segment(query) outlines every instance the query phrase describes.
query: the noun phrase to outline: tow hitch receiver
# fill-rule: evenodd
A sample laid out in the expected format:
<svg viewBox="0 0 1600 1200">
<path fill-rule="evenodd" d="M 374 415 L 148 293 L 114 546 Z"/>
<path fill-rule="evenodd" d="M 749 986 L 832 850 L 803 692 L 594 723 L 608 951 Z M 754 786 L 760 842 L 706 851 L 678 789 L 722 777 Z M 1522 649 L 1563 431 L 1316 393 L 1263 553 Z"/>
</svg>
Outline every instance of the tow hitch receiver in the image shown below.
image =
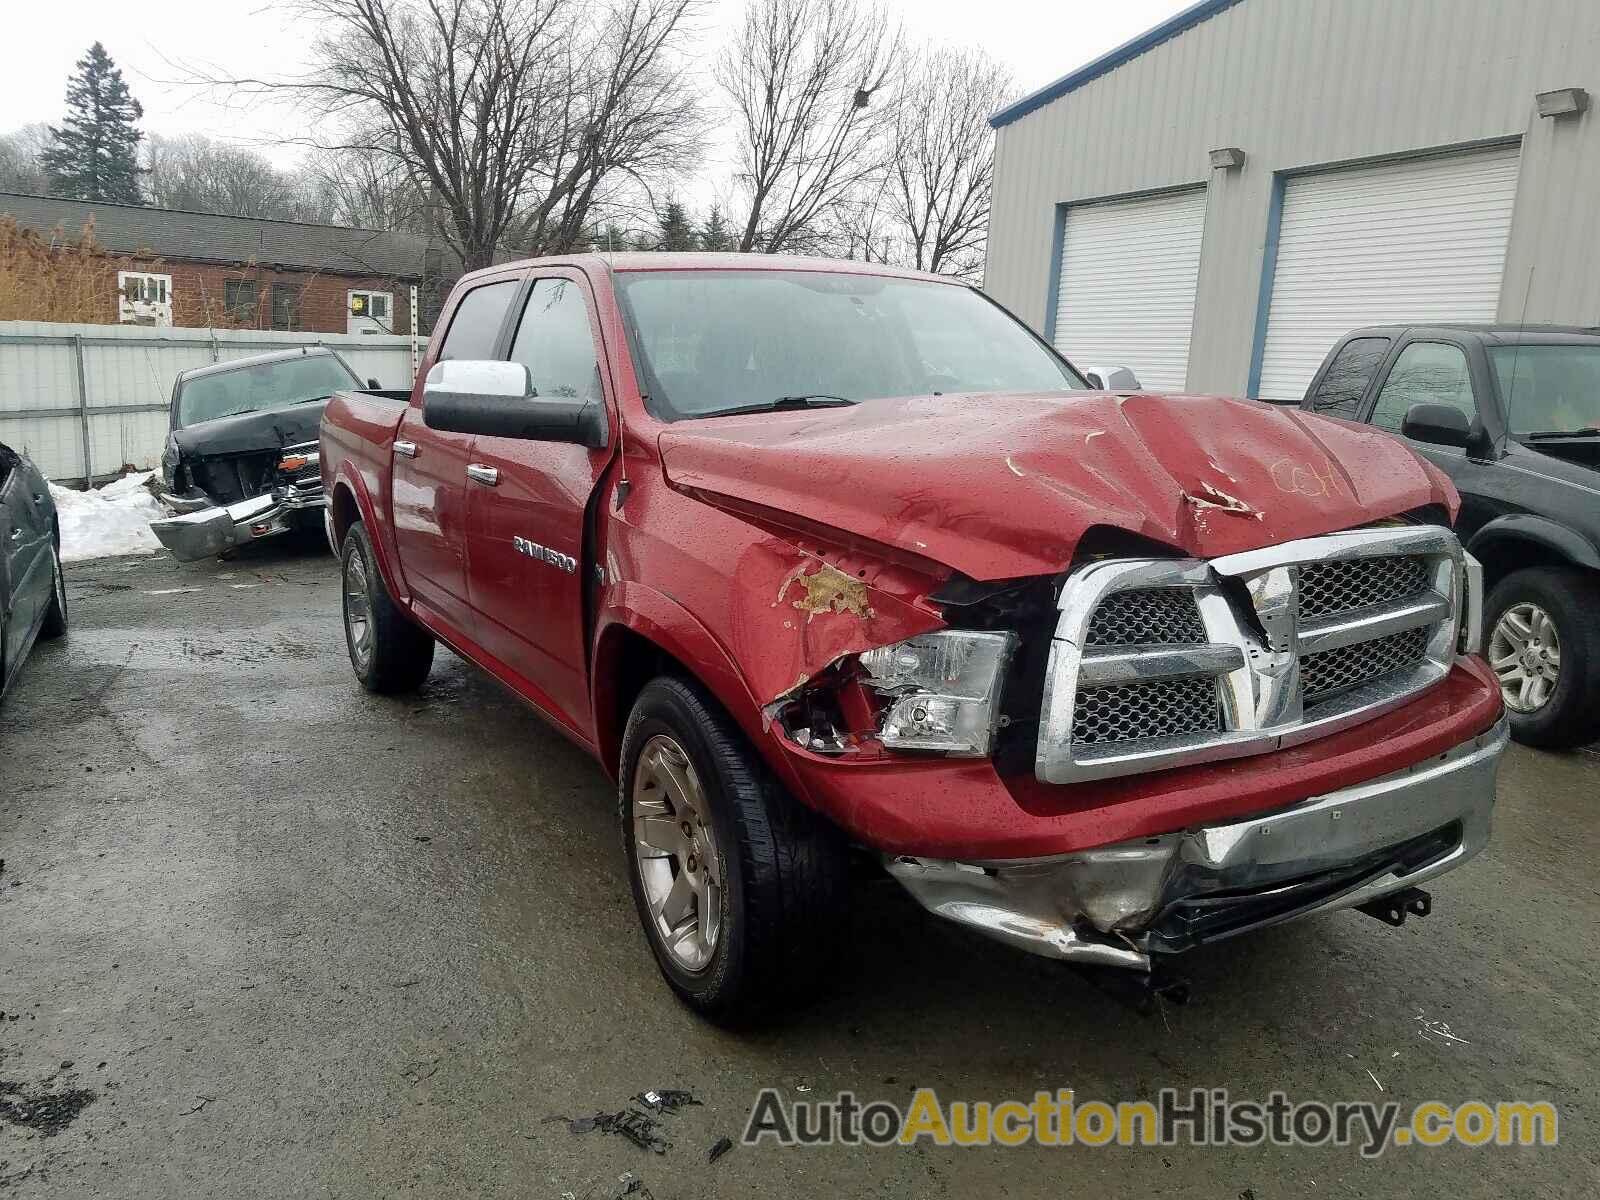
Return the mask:
<svg viewBox="0 0 1600 1200">
<path fill-rule="evenodd" d="M 1357 906 L 1357 910 L 1395 927 L 1402 926 L 1409 915 L 1426 918 L 1431 912 L 1431 895 L 1427 891 L 1413 887 L 1398 891 Z"/>
</svg>

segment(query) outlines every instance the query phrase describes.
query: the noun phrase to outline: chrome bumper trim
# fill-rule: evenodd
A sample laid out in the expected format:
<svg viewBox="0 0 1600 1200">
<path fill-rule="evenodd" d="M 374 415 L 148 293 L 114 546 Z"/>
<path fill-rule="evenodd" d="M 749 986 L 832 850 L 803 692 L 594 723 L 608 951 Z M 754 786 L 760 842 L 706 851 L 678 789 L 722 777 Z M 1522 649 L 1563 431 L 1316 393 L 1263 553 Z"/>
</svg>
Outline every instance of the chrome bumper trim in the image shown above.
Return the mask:
<svg viewBox="0 0 1600 1200">
<path fill-rule="evenodd" d="M 1316 797 L 1259 817 L 1191 829 L 1041 860 L 966 863 L 901 856 L 887 857 L 885 867 L 929 911 L 1035 954 L 1075 962 L 1149 969 L 1151 955 L 1324 911 L 1352 907 L 1437 877 L 1477 854 L 1488 841 L 1498 765 L 1509 736 L 1504 716 L 1490 730 L 1448 752 L 1406 770 Z M 1222 932 L 1186 940 L 1172 936 L 1171 923 L 1186 905 L 1238 919 Z M 1438 850 L 1412 869 L 1396 872 L 1384 857 L 1430 837 L 1438 839 Z"/>
<path fill-rule="evenodd" d="M 162 544 L 180 561 L 194 561 L 218 555 L 235 546 L 286 532 L 291 528 L 290 514 L 301 510 L 326 508 L 326 499 L 319 491 L 314 495 L 289 487 L 277 489 L 273 494 L 255 497 L 229 505 L 210 507 L 151 522 L 150 527 Z"/>
</svg>

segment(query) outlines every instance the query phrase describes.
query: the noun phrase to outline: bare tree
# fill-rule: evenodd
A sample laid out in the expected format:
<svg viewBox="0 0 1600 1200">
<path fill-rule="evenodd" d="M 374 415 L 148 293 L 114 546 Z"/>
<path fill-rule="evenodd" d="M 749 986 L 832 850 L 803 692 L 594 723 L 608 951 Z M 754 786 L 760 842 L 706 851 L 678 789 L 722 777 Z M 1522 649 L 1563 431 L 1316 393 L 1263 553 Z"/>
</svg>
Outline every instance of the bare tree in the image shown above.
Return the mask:
<svg viewBox="0 0 1600 1200">
<path fill-rule="evenodd" d="M 315 151 L 302 164 L 303 188 L 319 222 L 373 229 L 396 230 L 422 234 L 437 233 L 437 214 L 425 190 L 415 183 L 405 165 L 389 155 L 369 150 Z"/>
<path fill-rule="evenodd" d="M 843 198 L 881 167 L 884 110 L 871 102 L 875 92 L 889 80 L 895 67 L 897 34 L 892 34 L 882 10 L 851 0 L 750 0 L 737 34 L 717 65 L 716 76 L 734 109 L 745 214 L 737 248 L 773 252 L 814 247 L 826 221 Z"/>
<path fill-rule="evenodd" d="M 39 160 L 50 141 L 49 127 L 42 122 L 23 126 L 0 136 L 0 191 L 40 195 L 48 194 L 48 178 Z"/>
<path fill-rule="evenodd" d="M 156 207 L 279 220 L 309 219 L 313 214 L 301 179 L 292 173 L 278 170 L 260 153 L 197 135 L 174 138 L 149 135 L 144 189 L 149 202 Z"/>
<path fill-rule="evenodd" d="M 298 9 L 307 26 L 323 31 L 312 48 L 311 72 L 295 78 L 214 80 L 251 94 L 285 95 L 306 105 L 318 126 L 343 129 L 342 137 L 303 139 L 324 149 L 356 150 L 388 158 L 415 192 L 435 199 L 441 232 L 471 269 L 489 264 L 503 245 L 540 252 L 577 245 L 615 188 L 694 165 L 701 134 L 697 103 L 676 59 L 698 0 L 299 0 Z"/>
<path fill-rule="evenodd" d="M 893 109 L 882 205 L 892 217 L 892 235 L 903 239 L 903 261 L 917 269 L 966 275 L 981 269 L 989 215 L 993 175 L 993 136 L 987 118 L 1002 107 L 1012 92 L 1010 72 L 979 50 L 940 48 L 921 57 L 907 76 Z"/>
</svg>

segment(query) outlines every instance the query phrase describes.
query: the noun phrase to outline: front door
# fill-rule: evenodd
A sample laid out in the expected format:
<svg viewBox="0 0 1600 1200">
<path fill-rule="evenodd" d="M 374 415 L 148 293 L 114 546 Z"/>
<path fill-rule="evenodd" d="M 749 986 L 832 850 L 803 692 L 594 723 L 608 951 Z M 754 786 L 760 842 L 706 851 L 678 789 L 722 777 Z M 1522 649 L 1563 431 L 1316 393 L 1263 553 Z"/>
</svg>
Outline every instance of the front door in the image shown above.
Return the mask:
<svg viewBox="0 0 1600 1200">
<path fill-rule="evenodd" d="M 1460 409 L 1470 422 L 1481 421 L 1481 408 L 1465 348 L 1453 342 L 1418 340 L 1406 344 L 1395 360 L 1375 400 L 1369 420 L 1374 425 L 1399 435 L 1405 415 L 1412 405 L 1420 403 L 1446 404 Z M 1450 476 L 1462 499 L 1456 530 L 1464 545 L 1480 527 L 1503 511 L 1492 499 L 1493 488 L 1488 482 L 1499 470 L 1494 464 L 1473 458 L 1463 448 L 1408 441 L 1412 448 Z"/>
<path fill-rule="evenodd" d="M 479 435 L 473 453 L 478 481 L 469 485 L 472 586 L 481 644 L 519 676 L 527 691 L 547 712 L 589 735 L 587 667 L 583 597 L 587 581 L 584 544 L 586 507 L 611 455 L 608 449 Z M 527 294 L 509 356 L 529 367 L 537 397 L 606 398 L 587 290 L 577 273 L 549 271 L 536 280 Z"/>
<path fill-rule="evenodd" d="M 474 440 L 472 435 L 434 430 L 424 423 L 419 388 L 403 418 L 394 445 L 391 500 L 399 559 L 408 589 L 426 607 L 431 609 L 462 635 L 475 637 L 467 578 L 468 547 L 468 476 Z M 491 360 L 500 351 L 504 323 L 521 281 L 512 275 L 477 286 L 460 298 L 449 317 L 437 360 Z"/>
</svg>

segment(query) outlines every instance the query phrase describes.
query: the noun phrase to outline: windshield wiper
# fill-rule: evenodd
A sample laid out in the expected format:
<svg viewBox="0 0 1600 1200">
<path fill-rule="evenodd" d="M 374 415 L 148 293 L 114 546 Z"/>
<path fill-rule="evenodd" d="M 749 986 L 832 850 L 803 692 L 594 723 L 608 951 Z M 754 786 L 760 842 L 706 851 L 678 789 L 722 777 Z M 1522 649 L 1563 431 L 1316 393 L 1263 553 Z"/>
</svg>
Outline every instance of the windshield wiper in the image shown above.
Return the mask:
<svg viewBox="0 0 1600 1200">
<path fill-rule="evenodd" d="M 852 406 L 858 402 L 840 396 L 819 393 L 813 394 L 780 396 L 771 401 L 756 404 L 739 406 L 693 414 L 694 417 L 711 417 L 769 412 Z"/>
<path fill-rule="evenodd" d="M 1600 426 L 1570 430 L 1533 431 L 1517 435 L 1529 441 L 1546 440 L 1553 440 L 1569 438 L 1591 438 L 1600 437 Z"/>
</svg>

